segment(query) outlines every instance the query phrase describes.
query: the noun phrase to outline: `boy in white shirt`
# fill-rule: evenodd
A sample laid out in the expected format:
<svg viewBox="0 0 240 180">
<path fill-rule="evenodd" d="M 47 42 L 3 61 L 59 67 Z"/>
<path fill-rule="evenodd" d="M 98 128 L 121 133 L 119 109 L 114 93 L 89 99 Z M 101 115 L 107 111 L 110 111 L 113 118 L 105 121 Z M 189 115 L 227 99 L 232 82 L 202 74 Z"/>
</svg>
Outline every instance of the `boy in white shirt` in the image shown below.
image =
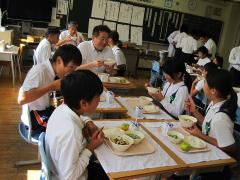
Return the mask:
<svg viewBox="0 0 240 180">
<path fill-rule="evenodd" d="M 98 105 L 102 91 L 103 93 L 103 85 L 97 75 L 88 70 L 78 70 L 67 75 L 61 82 L 61 91 L 64 98 L 64 103 L 55 109 L 49 120 L 46 132 L 45 143 L 47 157 L 49 161 L 49 166 L 52 173 L 52 178 L 62 180 L 88 180 L 88 174 L 87 167 L 91 156 L 96 148 L 103 143 L 104 136 L 101 129 L 99 129 L 92 123 L 93 127 L 87 126 L 82 117 L 82 113 L 93 113 Z M 84 139 L 87 139 L 89 143 L 85 143 Z M 105 179 L 99 176 L 98 179 Z"/>
<path fill-rule="evenodd" d="M 187 37 L 188 31 L 188 27 L 184 24 L 183 24 L 180 29 L 180 33 L 176 35 L 174 39 L 173 40 L 173 44 L 175 47 L 176 48 L 175 55 L 174 57 L 178 59 L 180 58 L 181 54 L 182 50 L 181 52 L 181 48 L 180 46 L 183 38 Z"/>
<path fill-rule="evenodd" d="M 82 34 L 83 33 L 78 32 L 77 30 L 78 24 L 76 22 L 72 21 L 71 20 L 68 24 L 68 30 L 62 31 L 59 37 L 59 43 L 58 41 L 57 46 L 60 46 L 64 44 L 71 44 L 77 46 L 77 45 L 85 40 Z"/>
<path fill-rule="evenodd" d="M 236 47 L 234 47 L 231 51 L 229 56 L 230 72 L 232 76 L 233 82 L 233 86 L 240 86 L 240 46 Z"/>
<path fill-rule="evenodd" d="M 78 68 L 83 69 L 88 69 L 94 72 L 95 73 L 99 73 L 106 72 L 111 74 L 114 73 L 114 69 L 113 71 L 114 66 L 115 65 L 111 66 L 104 65 L 104 61 L 108 60 L 109 59 L 114 60 L 114 56 L 111 48 L 107 46 L 108 42 L 109 35 L 111 31 L 107 26 L 103 25 L 99 25 L 93 28 L 92 39 L 91 41 L 86 41 L 82 43 L 79 44 L 78 47 L 81 52 L 83 59 L 82 65 Z"/>
<path fill-rule="evenodd" d="M 39 111 L 46 110 L 50 106 L 49 93 L 55 90 L 60 90 L 60 80 L 68 73 L 74 70 L 78 66 L 82 63 L 82 57 L 80 51 L 75 46 L 71 45 L 63 45 L 57 49 L 53 56 L 50 60 L 32 67 L 28 73 L 24 81 L 22 86 L 19 91 L 18 98 L 18 104 L 23 105 L 28 104 L 30 111 L 34 110 Z M 54 80 L 57 75 L 61 79 Z M 25 112 L 22 113 L 25 114 Z"/>
<path fill-rule="evenodd" d="M 210 38 L 209 37 L 207 33 L 206 32 L 202 32 L 201 35 L 200 39 L 203 41 L 204 45 L 208 50 L 209 55 L 210 59 L 214 59 L 216 53 L 216 49 L 217 49 L 216 47 L 216 43 Z"/>
<path fill-rule="evenodd" d="M 124 76 L 126 69 L 126 59 L 122 51 L 117 45 L 119 41 L 119 35 L 117 31 L 112 31 L 109 36 L 108 43 L 108 44 L 112 49 L 116 62 L 117 66 L 117 76 Z"/>
<path fill-rule="evenodd" d="M 59 41 L 59 36 L 60 32 L 58 28 L 48 28 L 47 32 L 46 33 L 46 38 L 43 39 L 39 44 L 34 54 L 34 58 L 36 59 L 36 64 L 42 63 L 46 61 L 49 61 L 50 57 L 51 57 L 52 47 L 54 45 Z"/>
<path fill-rule="evenodd" d="M 175 46 L 173 42 L 175 41 L 173 41 L 176 36 L 177 35 L 181 32 L 179 30 L 175 30 L 177 31 L 174 31 L 169 35 L 167 39 L 169 43 L 168 52 L 168 57 L 174 57 L 175 55 Z"/>
<path fill-rule="evenodd" d="M 212 61 L 208 58 L 208 49 L 204 46 L 203 46 L 201 47 L 197 50 L 198 61 L 196 65 L 199 67 L 201 67 L 210 62 Z"/>
</svg>

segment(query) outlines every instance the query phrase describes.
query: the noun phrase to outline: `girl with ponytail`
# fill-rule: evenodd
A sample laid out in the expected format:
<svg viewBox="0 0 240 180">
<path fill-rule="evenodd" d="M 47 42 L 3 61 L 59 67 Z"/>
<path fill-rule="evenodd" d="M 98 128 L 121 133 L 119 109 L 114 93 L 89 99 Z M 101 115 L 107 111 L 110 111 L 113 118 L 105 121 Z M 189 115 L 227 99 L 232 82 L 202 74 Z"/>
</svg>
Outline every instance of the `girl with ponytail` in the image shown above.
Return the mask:
<svg viewBox="0 0 240 180">
<path fill-rule="evenodd" d="M 206 111 L 205 118 L 200 113 L 196 111 L 195 106 L 192 99 L 188 97 L 188 101 L 186 103 L 186 110 L 190 111 L 194 117 L 195 116 L 198 120 L 198 122 L 202 127 L 202 132 L 195 126 L 192 128 L 186 130 L 193 135 L 199 137 L 204 140 L 220 148 L 224 151 L 231 154 L 235 151 L 235 141 L 233 136 L 233 132 L 235 116 L 237 107 L 237 94 L 233 91 L 232 86 L 231 76 L 228 71 L 220 69 L 216 69 L 207 74 L 203 89 L 206 96 L 211 101 Z"/>
</svg>

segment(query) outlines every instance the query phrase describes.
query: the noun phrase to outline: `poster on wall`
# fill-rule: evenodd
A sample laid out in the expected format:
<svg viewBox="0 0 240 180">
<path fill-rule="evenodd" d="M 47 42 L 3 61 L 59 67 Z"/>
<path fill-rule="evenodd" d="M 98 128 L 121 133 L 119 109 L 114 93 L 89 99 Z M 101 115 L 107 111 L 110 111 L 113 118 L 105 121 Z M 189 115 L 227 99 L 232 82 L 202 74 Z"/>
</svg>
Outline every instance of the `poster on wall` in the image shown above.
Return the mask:
<svg viewBox="0 0 240 180">
<path fill-rule="evenodd" d="M 132 25 L 143 26 L 143 22 L 144 18 L 145 8 L 141 7 L 133 6 L 133 8 L 131 22 Z"/>
<path fill-rule="evenodd" d="M 88 38 L 92 38 L 92 32 L 95 26 L 100 25 L 102 24 L 102 20 L 96 19 L 89 18 L 91 19 L 89 19 L 88 30 Z"/>
<path fill-rule="evenodd" d="M 93 0 L 92 11 L 91 17 L 100 18 L 100 19 L 104 19 L 105 13 L 107 2 L 107 0 Z"/>
<path fill-rule="evenodd" d="M 119 34 L 119 39 L 124 42 L 128 41 L 129 39 L 129 25 L 118 24 L 117 27 L 117 31 Z"/>
<path fill-rule="evenodd" d="M 121 3 L 119 15 L 118 22 L 120 22 L 130 24 L 132 12 L 133 5 L 132 5 Z"/>
<path fill-rule="evenodd" d="M 142 34 L 143 30 L 142 27 L 137 27 L 131 26 L 131 31 L 130 35 L 131 33 L 131 38 L 130 38 L 132 43 L 136 43 L 136 45 L 142 45 Z"/>
<path fill-rule="evenodd" d="M 116 22 L 106 21 L 104 21 L 103 24 L 107 26 L 112 30 L 116 30 Z"/>
<path fill-rule="evenodd" d="M 63 15 L 67 15 L 68 13 L 68 1 L 66 0 L 58 0 L 57 3 L 57 14 Z"/>
<path fill-rule="evenodd" d="M 106 20 L 117 21 L 118 19 L 119 10 L 120 6 L 120 2 L 109 1 L 108 0 L 106 9 L 105 18 Z"/>
</svg>

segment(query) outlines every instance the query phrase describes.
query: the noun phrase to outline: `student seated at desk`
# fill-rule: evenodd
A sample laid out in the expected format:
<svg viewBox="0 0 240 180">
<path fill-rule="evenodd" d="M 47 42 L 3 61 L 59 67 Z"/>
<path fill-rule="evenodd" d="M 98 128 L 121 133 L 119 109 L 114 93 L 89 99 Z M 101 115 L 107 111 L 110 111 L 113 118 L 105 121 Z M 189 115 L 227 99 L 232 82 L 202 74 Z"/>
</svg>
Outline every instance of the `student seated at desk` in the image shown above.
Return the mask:
<svg viewBox="0 0 240 180">
<path fill-rule="evenodd" d="M 177 116 L 183 113 L 184 109 L 185 102 L 189 94 L 187 89 L 190 89 L 191 85 L 191 79 L 190 75 L 186 72 L 186 69 L 184 63 L 180 61 L 173 58 L 169 58 L 166 62 L 163 67 L 163 71 L 166 81 L 167 81 L 164 86 L 162 91 L 161 92 L 153 93 L 149 93 L 149 95 L 153 97 L 156 100 L 160 101 L 163 106 L 168 112 L 174 116 Z"/>
<path fill-rule="evenodd" d="M 53 45 L 55 45 L 59 40 L 59 36 L 60 32 L 58 28 L 49 27 L 46 33 L 46 38 L 43 39 L 39 44 L 34 54 L 36 60 L 36 64 L 42 63 L 49 60 L 50 59 Z"/>
<path fill-rule="evenodd" d="M 199 137 L 208 142 L 218 147 L 224 151 L 228 153 L 234 152 L 235 148 L 235 141 L 233 137 L 233 121 L 235 120 L 235 116 L 237 107 L 237 96 L 232 87 L 231 80 L 231 76 L 229 72 L 225 70 L 220 69 L 216 69 L 212 71 L 207 73 L 206 78 L 203 89 L 206 96 L 211 101 L 206 111 L 205 118 L 196 110 L 195 105 L 192 99 L 188 98 L 186 105 L 186 110 L 190 111 L 190 113 L 198 119 L 198 123 L 203 127 L 201 132 L 196 126 L 186 130 L 193 135 Z"/>
<path fill-rule="evenodd" d="M 200 47 L 197 51 L 198 60 L 195 66 L 198 67 L 202 67 L 206 64 L 212 61 L 207 57 L 208 55 L 208 50 L 205 46 L 201 46 L 203 47 Z"/>
<path fill-rule="evenodd" d="M 61 82 L 61 91 L 64 98 L 64 103 L 55 109 L 49 120 L 46 132 L 45 142 L 46 146 L 46 152 L 51 172 L 54 179 L 69 180 L 78 179 L 83 180 L 87 180 L 88 174 L 87 167 L 91 156 L 96 148 L 103 143 L 104 138 L 102 130 L 98 128 L 91 122 L 85 122 L 81 115 L 84 113 L 94 113 L 100 100 L 100 96 L 103 91 L 103 86 L 97 75 L 88 70 L 78 70 L 67 75 Z M 104 179 L 100 175 L 97 179 Z M 86 133 L 89 129 L 90 134 L 86 134 Z M 87 138 L 88 142 L 84 139 Z M 91 126 L 87 125 L 91 123 Z"/>
<path fill-rule="evenodd" d="M 50 106 L 49 93 L 52 91 L 60 89 L 60 80 L 62 78 L 68 73 L 74 70 L 78 66 L 82 63 L 82 57 L 80 51 L 75 46 L 71 45 L 63 45 L 57 49 L 53 56 L 50 60 L 32 67 L 28 73 L 21 88 L 20 88 L 18 96 L 18 103 L 21 105 L 28 104 L 31 115 L 35 114 L 33 110 L 38 111 L 43 111 L 47 110 Z M 42 126 L 32 118 L 32 122 L 34 130 L 41 128 L 44 132 L 46 124 Z M 54 80 L 57 75 L 60 79 Z"/>
<path fill-rule="evenodd" d="M 196 105 L 200 107 L 199 112 L 203 113 L 201 114 L 205 114 L 205 113 L 207 102 L 207 98 L 204 93 L 203 91 L 204 83 L 205 79 L 207 74 L 216 69 L 217 69 L 217 67 L 214 63 L 210 62 L 210 63 L 205 64 L 202 71 L 202 79 L 199 80 L 198 77 L 193 81 L 191 89 L 190 94 L 194 101 Z"/>
<path fill-rule="evenodd" d="M 216 44 L 213 39 L 210 38 L 208 34 L 209 33 L 203 32 L 201 32 L 200 35 L 200 39 L 203 41 L 204 45 L 208 50 L 208 55 L 210 56 L 207 56 L 211 59 L 214 59 L 216 52 L 216 48 L 217 50 Z"/>
<path fill-rule="evenodd" d="M 78 32 L 77 30 L 78 24 L 76 22 L 72 21 L 71 20 L 68 24 L 68 30 L 62 31 L 59 37 L 59 43 L 58 41 L 57 46 L 60 46 L 66 44 L 71 44 L 77 46 L 77 45 L 85 40 L 82 34 L 83 33 Z"/>
<path fill-rule="evenodd" d="M 119 41 L 119 35 L 117 31 L 112 31 L 109 36 L 108 43 L 108 44 L 112 49 L 116 62 L 117 66 L 117 76 L 124 76 L 126 69 L 126 59 L 122 51 L 117 45 Z"/>
<path fill-rule="evenodd" d="M 99 25 L 93 28 L 92 39 L 91 41 L 86 41 L 79 44 L 78 47 L 80 49 L 83 59 L 82 65 L 78 68 L 83 69 L 88 69 L 94 72 L 95 73 L 101 73 L 105 71 L 106 72 L 112 74 L 114 73 L 114 69 L 113 71 L 114 66 L 108 66 L 104 65 L 104 61 L 108 59 L 115 60 L 114 57 L 112 50 L 109 46 L 107 46 L 109 35 L 111 31 L 107 26 L 103 25 Z"/>
<path fill-rule="evenodd" d="M 219 69 L 223 68 L 223 57 L 217 56 L 216 55 L 212 62 L 217 65 L 217 66 Z"/>
</svg>

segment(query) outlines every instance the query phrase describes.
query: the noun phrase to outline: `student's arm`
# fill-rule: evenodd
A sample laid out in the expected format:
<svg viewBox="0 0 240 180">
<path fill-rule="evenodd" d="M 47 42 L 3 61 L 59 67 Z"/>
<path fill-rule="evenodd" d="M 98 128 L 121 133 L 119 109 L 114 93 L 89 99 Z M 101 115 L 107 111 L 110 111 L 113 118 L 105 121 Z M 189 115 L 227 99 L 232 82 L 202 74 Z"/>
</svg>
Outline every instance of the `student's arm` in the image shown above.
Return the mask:
<svg viewBox="0 0 240 180">
<path fill-rule="evenodd" d="M 80 65 L 77 69 L 91 69 L 96 67 L 100 67 L 104 66 L 104 61 L 102 60 L 95 60 L 95 61 L 88 63 Z"/>
<path fill-rule="evenodd" d="M 198 91 L 195 87 L 198 82 L 198 79 L 197 78 L 193 81 L 190 92 L 190 96 L 193 97 L 198 93 Z"/>
<path fill-rule="evenodd" d="M 60 46 L 70 41 L 71 41 L 71 39 L 69 35 L 68 37 L 67 37 L 63 39 L 58 41 L 58 43 L 56 43 L 56 46 Z"/>
<path fill-rule="evenodd" d="M 21 87 L 19 92 L 18 99 L 18 103 L 21 105 L 25 105 L 23 104 L 29 103 L 33 101 L 34 101 L 42 96 L 47 93 L 54 90 L 59 90 L 60 88 L 60 84 L 61 80 L 60 79 L 53 82 L 46 86 L 37 88 L 34 88 L 28 91 L 21 90 L 23 89 Z"/>
</svg>

